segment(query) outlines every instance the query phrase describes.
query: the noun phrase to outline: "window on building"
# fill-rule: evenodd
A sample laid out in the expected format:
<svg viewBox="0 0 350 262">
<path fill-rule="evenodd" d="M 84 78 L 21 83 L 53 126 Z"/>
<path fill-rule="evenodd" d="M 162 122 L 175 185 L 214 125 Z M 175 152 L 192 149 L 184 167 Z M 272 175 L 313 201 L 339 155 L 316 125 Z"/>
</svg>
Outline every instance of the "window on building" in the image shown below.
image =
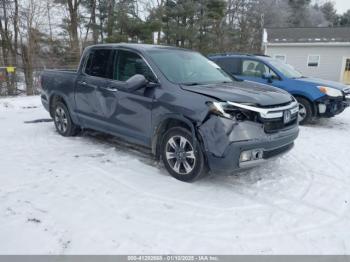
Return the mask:
<svg viewBox="0 0 350 262">
<path fill-rule="evenodd" d="M 284 55 L 276 54 L 275 56 L 274 54 L 274 58 L 281 61 L 286 62 L 286 55 Z"/>
<path fill-rule="evenodd" d="M 347 60 L 346 58 L 345 65 L 345 69 L 343 77 L 343 82 L 346 84 L 350 85 L 350 58 L 348 58 Z"/>
<path fill-rule="evenodd" d="M 308 58 L 308 67 L 318 67 L 320 62 L 320 55 L 309 55 Z"/>
<path fill-rule="evenodd" d="M 85 71 L 86 74 L 93 76 L 105 78 L 111 78 L 111 72 L 109 64 L 112 54 L 113 51 L 109 49 L 102 49 L 98 50 L 94 50 L 90 53 L 86 64 Z"/>
<path fill-rule="evenodd" d="M 350 71 L 350 59 L 346 59 L 346 62 L 345 71 Z"/>
</svg>

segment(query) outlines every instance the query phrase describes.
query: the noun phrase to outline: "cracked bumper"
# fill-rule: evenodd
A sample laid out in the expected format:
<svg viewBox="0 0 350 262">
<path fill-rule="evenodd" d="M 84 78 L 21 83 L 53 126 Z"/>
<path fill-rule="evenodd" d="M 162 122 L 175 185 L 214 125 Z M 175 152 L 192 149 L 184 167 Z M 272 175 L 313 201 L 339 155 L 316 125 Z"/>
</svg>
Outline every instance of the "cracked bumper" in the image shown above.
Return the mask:
<svg viewBox="0 0 350 262">
<path fill-rule="evenodd" d="M 346 96 L 341 98 L 331 98 L 327 97 L 322 99 L 318 101 L 318 113 L 320 117 L 332 117 L 341 113 L 348 107 L 350 106 L 350 94 Z"/>
<path fill-rule="evenodd" d="M 345 96 L 345 102 L 348 108 L 350 105 L 350 94 L 349 94 Z"/>
<path fill-rule="evenodd" d="M 299 132 L 298 126 L 296 125 L 272 134 L 268 134 L 264 132 L 263 124 L 247 121 L 239 122 L 215 116 L 211 116 L 209 120 L 204 123 L 199 129 L 200 134 L 202 136 L 209 168 L 213 171 L 228 172 L 243 168 L 249 168 L 260 164 L 270 159 L 278 156 L 289 151 L 294 146 L 294 141 L 297 137 Z M 240 156 L 243 151 L 252 150 L 255 149 L 260 149 L 263 151 L 263 155 L 262 159 L 246 162 L 240 162 Z"/>
</svg>

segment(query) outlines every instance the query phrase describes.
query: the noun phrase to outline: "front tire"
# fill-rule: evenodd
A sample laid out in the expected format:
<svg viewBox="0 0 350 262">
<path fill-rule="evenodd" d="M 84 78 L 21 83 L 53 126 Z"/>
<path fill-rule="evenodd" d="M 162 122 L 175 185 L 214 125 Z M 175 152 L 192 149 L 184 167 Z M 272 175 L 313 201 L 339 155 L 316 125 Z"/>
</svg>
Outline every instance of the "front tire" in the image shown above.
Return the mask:
<svg viewBox="0 0 350 262">
<path fill-rule="evenodd" d="M 175 178 L 181 181 L 188 182 L 194 181 L 206 173 L 205 162 L 202 150 L 197 139 L 192 137 L 192 133 L 186 129 L 180 127 L 176 127 L 168 130 L 163 138 L 163 142 L 161 146 L 161 153 L 163 162 L 165 167 L 170 174 Z"/>
<path fill-rule="evenodd" d="M 309 101 L 304 98 L 298 97 L 296 98 L 299 104 L 299 111 L 298 120 L 300 125 L 310 124 L 312 122 L 313 118 L 313 114 L 312 107 Z"/>
<path fill-rule="evenodd" d="M 77 134 L 79 129 L 72 121 L 67 107 L 64 103 L 60 102 L 58 102 L 54 105 L 53 110 L 53 116 L 54 122 L 57 132 L 61 135 L 66 137 L 71 136 L 73 136 Z"/>
</svg>

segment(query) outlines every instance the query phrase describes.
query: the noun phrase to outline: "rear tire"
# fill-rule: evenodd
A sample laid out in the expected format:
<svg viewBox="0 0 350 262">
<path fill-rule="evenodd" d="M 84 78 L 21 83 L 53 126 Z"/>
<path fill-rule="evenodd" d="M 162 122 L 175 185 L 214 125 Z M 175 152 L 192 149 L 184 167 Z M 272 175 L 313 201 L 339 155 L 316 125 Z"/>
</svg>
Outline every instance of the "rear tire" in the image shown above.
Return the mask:
<svg viewBox="0 0 350 262">
<path fill-rule="evenodd" d="M 161 152 L 162 160 L 166 169 L 173 177 L 181 181 L 188 182 L 194 181 L 207 173 L 204 157 L 202 150 L 197 139 L 192 137 L 192 133 L 188 130 L 184 128 L 179 127 L 175 127 L 168 130 L 163 137 L 161 148 Z"/>
<path fill-rule="evenodd" d="M 300 97 L 296 97 L 297 100 L 299 104 L 299 111 L 298 120 L 300 125 L 310 124 L 312 122 L 313 118 L 313 114 L 312 107 L 309 101 L 304 98 Z"/>
<path fill-rule="evenodd" d="M 67 107 L 64 103 L 60 102 L 57 102 L 53 107 L 53 113 L 52 113 L 55 126 L 58 133 L 63 136 L 67 137 L 76 135 L 79 131 L 79 127 L 73 123 L 73 122 L 70 116 L 69 111 Z"/>
</svg>

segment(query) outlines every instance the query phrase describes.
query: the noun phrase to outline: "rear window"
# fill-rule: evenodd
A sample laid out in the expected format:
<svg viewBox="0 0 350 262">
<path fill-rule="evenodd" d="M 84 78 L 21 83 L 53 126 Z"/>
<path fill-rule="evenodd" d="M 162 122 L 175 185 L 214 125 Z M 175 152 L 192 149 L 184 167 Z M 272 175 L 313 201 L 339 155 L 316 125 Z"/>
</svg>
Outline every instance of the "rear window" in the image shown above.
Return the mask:
<svg viewBox="0 0 350 262">
<path fill-rule="evenodd" d="M 112 73 L 111 66 L 109 66 L 111 62 L 112 54 L 113 50 L 109 49 L 102 49 L 98 50 L 94 50 L 89 54 L 85 69 L 85 73 L 91 76 L 106 78 L 111 79 L 112 77 Z"/>
<path fill-rule="evenodd" d="M 239 58 L 221 58 L 213 60 L 220 66 L 220 67 L 228 73 L 234 75 L 239 75 L 241 74 L 240 70 L 241 68 L 240 63 L 241 65 L 241 59 Z"/>
</svg>

